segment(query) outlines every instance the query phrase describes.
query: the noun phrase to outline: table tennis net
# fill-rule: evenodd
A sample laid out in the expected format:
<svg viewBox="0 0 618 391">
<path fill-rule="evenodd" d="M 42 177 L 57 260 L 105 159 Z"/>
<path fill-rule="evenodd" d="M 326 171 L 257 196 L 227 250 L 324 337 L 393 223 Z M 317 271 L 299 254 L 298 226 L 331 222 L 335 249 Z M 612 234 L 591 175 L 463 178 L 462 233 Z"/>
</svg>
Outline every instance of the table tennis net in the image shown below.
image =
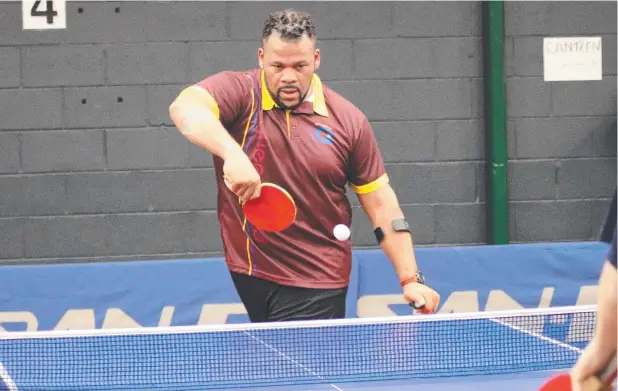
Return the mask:
<svg viewBox="0 0 618 391">
<path fill-rule="evenodd" d="M 381 380 L 497 374 L 568 368 L 573 365 L 592 335 L 595 327 L 596 307 L 566 307 L 550 309 L 395 317 L 253 324 L 187 326 L 106 330 L 31 332 L 0 332 L 0 390 L 17 391 L 92 390 L 199 390 L 232 387 Z"/>
</svg>

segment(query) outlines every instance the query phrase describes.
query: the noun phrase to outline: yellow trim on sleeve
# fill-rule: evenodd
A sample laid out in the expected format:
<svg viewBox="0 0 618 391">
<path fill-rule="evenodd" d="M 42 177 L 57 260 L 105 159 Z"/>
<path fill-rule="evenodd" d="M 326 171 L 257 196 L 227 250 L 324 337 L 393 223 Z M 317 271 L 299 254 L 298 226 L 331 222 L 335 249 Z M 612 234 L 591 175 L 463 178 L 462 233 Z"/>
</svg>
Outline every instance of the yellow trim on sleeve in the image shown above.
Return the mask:
<svg viewBox="0 0 618 391">
<path fill-rule="evenodd" d="M 196 85 L 194 85 L 190 87 L 192 91 L 199 91 L 201 92 L 201 96 L 203 101 L 216 116 L 219 120 L 220 116 L 220 111 L 217 103 L 215 99 L 208 91 L 201 87 Z"/>
<path fill-rule="evenodd" d="M 380 189 L 385 185 L 389 183 L 388 175 L 385 173 L 380 176 L 380 177 L 373 181 L 364 185 L 357 186 L 350 183 L 350 188 L 358 194 L 367 194 L 375 191 Z"/>
</svg>

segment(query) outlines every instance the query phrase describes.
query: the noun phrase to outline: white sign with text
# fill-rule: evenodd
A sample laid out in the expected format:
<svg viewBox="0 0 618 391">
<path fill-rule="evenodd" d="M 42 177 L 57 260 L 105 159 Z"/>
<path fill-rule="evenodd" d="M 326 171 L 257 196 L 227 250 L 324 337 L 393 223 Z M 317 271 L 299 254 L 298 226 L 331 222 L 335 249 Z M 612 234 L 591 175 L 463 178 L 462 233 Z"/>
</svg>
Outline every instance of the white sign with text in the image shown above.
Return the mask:
<svg viewBox="0 0 618 391">
<path fill-rule="evenodd" d="M 565 81 L 598 80 L 602 80 L 602 41 L 601 37 L 544 37 L 543 43 L 544 81 Z"/>
</svg>

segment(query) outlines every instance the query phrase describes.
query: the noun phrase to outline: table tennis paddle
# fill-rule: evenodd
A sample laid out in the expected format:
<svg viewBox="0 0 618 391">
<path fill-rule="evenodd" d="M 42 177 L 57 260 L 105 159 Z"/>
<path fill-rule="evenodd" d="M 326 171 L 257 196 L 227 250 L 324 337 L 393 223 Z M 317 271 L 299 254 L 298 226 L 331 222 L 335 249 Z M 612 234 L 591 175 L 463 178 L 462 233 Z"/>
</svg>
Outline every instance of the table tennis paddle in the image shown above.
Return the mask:
<svg viewBox="0 0 618 391">
<path fill-rule="evenodd" d="M 584 391 L 611 391 L 611 384 L 616 375 L 616 367 L 617 363 L 616 359 L 616 355 L 614 355 L 610 362 L 594 376 L 592 376 L 585 380 L 582 389 Z M 571 377 L 570 373 L 562 373 L 549 378 L 539 389 L 539 391 L 572 391 L 572 386 Z"/>
<path fill-rule="evenodd" d="M 259 197 L 247 201 L 242 204 L 243 211 L 248 221 L 257 229 L 269 232 L 276 232 L 281 231 L 287 228 L 294 222 L 296 215 L 296 206 L 294 201 L 290 194 L 283 188 L 273 183 L 262 183 Z"/>
</svg>

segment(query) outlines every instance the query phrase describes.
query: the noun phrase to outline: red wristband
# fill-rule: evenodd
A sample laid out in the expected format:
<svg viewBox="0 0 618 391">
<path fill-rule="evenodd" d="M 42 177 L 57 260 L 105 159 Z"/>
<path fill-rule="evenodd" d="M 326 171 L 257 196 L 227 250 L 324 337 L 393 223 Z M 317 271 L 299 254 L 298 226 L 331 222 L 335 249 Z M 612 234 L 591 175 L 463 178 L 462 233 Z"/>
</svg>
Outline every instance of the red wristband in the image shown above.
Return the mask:
<svg viewBox="0 0 618 391">
<path fill-rule="evenodd" d="M 413 277 L 410 277 L 401 281 L 401 287 L 403 287 L 408 284 L 418 282 L 418 280 L 416 276 L 411 276 Z"/>
</svg>

